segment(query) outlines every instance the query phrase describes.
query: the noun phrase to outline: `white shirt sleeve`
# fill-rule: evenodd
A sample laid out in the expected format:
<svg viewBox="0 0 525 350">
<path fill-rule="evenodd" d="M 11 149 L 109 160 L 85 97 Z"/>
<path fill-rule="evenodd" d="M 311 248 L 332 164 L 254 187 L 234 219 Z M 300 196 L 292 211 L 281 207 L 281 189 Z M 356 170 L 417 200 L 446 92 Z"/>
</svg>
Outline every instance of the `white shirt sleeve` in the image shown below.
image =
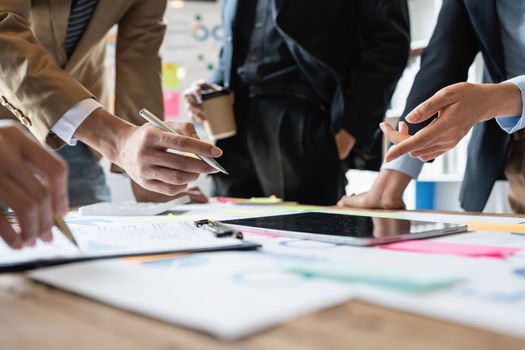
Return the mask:
<svg viewBox="0 0 525 350">
<path fill-rule="evenodd" d="M 407 155 L 404 155 L 392 161 L 387 163 L 383 163 L 381 169 L 385 169 L 394 170 L 401 172 L 413 178 L 413 179 L 417 179 L 422 170 L 424 163 L 420 160 L 416 158 L 413 158 Z"/>
<path fill-rule="evenodd" d="M 51 129 L 55 134 L 67 144 L 71 146 L 75 146 L 77 142 L 73 137 L 76 131 L 86 118 L 97 109 L 103 107 L 100 103 L 90 97 L 77 103 L 64 114 Z"/>
<path fill-rule="evenodd" d="M 522 98 L 523 108 L 521 115 L 509 117 L 497 117 L 496 120 L 500 127 L 508 133 L 510 134 L 518 131 L 525 128 L 525 74 L 506 81 L 512 83 L 517 86 L 521 93 Z"/>
</svg>

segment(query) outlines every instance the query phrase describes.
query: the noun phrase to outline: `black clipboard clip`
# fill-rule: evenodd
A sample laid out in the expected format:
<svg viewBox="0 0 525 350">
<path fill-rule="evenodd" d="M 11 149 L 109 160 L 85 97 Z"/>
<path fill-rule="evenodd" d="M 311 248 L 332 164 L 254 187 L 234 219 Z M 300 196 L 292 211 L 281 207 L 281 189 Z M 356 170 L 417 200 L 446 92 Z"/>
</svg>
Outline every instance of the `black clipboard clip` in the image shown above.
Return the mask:
<svg viewBox="0 0 525 350">
<path fill-rule="evenodd" d="M 198 228 L 212 232 L 217 238 L 234 237 L 238 239 L 243 239 L 243 235 L 241 231 L 232 228 L 217 221 L 206 219 L 202 219 L 204 220 L 199 220 L 194 222 L 195 226 Z"/>
</svg>

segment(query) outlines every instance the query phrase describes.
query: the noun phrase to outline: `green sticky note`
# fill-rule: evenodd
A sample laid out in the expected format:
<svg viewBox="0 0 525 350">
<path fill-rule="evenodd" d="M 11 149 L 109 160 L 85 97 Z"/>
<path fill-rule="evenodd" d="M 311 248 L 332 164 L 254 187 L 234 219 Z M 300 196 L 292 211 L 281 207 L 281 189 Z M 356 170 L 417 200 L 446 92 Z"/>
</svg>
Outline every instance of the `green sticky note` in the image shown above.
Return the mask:
<svg viewBox="0 0 525 350">
<path fill-rule="evenodd" d="M 318 278 L 331 280 L 346 283 L 358 283 L 369 284 L 404 292 L 417 293 L 426 292 L 435 289 L 448 287 L 464 280 L 461 276 L 453 272 L 445 274 L 441 272 L 431 271 L 424 273 L 416 273 L 400 269 L 394 269 L 387 267 L 381 267 L 361 266 L 354 264 L 350 266 L 343 266 L 333 263 L 311 263 L 287 267 L 286 271 L 301 275 L 306 278 Z"/>
</svg>

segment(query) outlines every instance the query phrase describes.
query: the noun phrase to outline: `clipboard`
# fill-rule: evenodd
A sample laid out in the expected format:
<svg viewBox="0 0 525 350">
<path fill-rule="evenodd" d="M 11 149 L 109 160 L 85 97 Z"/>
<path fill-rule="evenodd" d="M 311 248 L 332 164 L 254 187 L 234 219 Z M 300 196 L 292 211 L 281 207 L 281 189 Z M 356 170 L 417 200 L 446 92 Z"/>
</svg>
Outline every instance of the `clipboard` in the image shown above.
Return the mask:
<svg viewBox="0 0 525 350">
<path fill-rule="evenodd" d="M 250 242 L 242 242 L 237 245 L 225 246 L 218 248 L 203 248 L 195 249 L 173 250 L 158 251 L 143 253 L 115 254 L 113 255 L 86 256 L 65 258 L 43 259 L 39 260 L 39 259 L 29 261 L 10 264 L 4 264 L 0 265 L 0 273 L 7 273 L 28 271 L 48 267 L 67 264 L 90 261 L 101 260 L 105 260 L 119 258 L 125 258 L 145 256 L 152 256 L 170 254 L 184 254 L 203 253 L 229 251 L 247 251 L 259 249 L 262 245 Z"/>
<path fill-rule="evenodd" d="M 163 254 L 213 252 L 241 250 L 254 250 L 260 248 L 260 244 L 244 241 L 241 236 L 224 234 L 218 235 L 208 229 L 201 229 L 194 222 L 170 222 L 150 224 L 142 223 L 103 225 L 72 229 L 76 239 L 80 244 L 80 248 L 75 246 L 62 235 L 54 230 L 54 242 L 50 245 L 42 243 L 36 248 L 26 248 L 20 251 L 15 251 L 3 244 L 0 248 L 0 272 L 17 272 L 52 266 L 79 262 L 129 257 L 162 255 Z M 108 244 L 121 241 L 121 246 L 112 246 Z M 102 238 L 102 242 L 94 240 L 97 234 Z M 92 248 L 93 242 L 98 246 L 97 251 Z"/>
</svg>

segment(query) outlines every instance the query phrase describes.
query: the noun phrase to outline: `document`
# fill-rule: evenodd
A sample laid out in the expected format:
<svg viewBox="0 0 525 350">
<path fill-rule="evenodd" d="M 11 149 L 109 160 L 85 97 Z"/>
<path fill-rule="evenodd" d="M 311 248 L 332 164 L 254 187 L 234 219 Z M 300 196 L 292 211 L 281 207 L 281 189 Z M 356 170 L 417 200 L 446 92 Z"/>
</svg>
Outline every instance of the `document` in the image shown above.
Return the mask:
<svg viewBox="0 0 525 350">
<path fill-rule="evenodd" d="M 78 249 L 57 230 L 53 230 L 53 242 L 49 243 L 38 242 L 37 246 L 33 248 L 29 247 L 21 250 L 13 250 L 2 241 L 0 245 L 0 270 L 25 269 L 68 262 L 126 256 L 180 252 L 188 252 L 237 249 L 254 249 L 257 245 L 234 238 L 217 238 L 210 232 L 198 229 L 194 225 L 192 221 L 169 221 L 148 223 L 136 222 L 131 217 L 118 224 L 118 219 L 101 221 L 97 219 L 84 218 L 80 220 L 67 220 L 74 236 L 79 245 Z"/>
<path fill-rule="evenodd" d="M 442 237 L 431 241 L 449 243 L 517 248 L 522 249 L 505 259 L 481 257 L 474 259 L 460 255 L 422 254 L 393 250 L 354 247 L 338 244 L 283 237 L 277 234 L 261 234 L 245 232 L 246 240 L 260 244 L 263 248 L 255 252 L 230 252 L 181 256 L 139 257 L 105 261 L 88 262 L 40 269 L 30 273 L 31 278 L 127 310 L 175 324 L 203 331 L 225 340 L 237 339 L 268 328 L 309 313 L 354 299 L 362 300 L 397 309 L 525 338 L 525 328 L 520 320 L 525 319 L 525 240 L 523 236 L 497 232 L 475 232 Z M 269 208 L 240 208 L 236 205 L 188 205 L 186 215 L 197 218 L 237 218 L 269 213 Z M 91 239 L 98 244 L 110 244 L 104 235 L 96 230 L 78 226 L 103 223 L 83 222 L 83 218 L 73 218 L 68 221 L 74 232 L 86 230 L 84 239 L 77 233 L 82 249 L 90 246 Z M 173 216 L 144 218 L 140 221 L 149 225 L 166 223 L 173 224 L 184 222 L 184 216 Z M 403 213 L 403 218 L 438 221 L 436 215 L 424 213 Z M 453 220 L 452 214 L 438 217 L 444 221 L 463 223 L 476 220 L 473 216 L 461 216 Z M 137 224 L 129 221 L 120 222 L 121 229 L 127 231 L 124 224 Z M 111 218 L 103 218 L 108 226 L 116 222 Z M 291 212 L 292 208 L 281 208 L 282 212 Z M 487 221 L 493 222 L 498 219 L 489 217 Z M 505 218 L 501 222 L 511 222 Z"/>
<path fill-rule="evenodd" d="M 402 291 L 411 294 L 429 294 L 463 283 L 480 269 L 479 273 L 490 270 L 477 260 L 435 255 L 418 256 L 416 261 L 413 254 L 386 251 L 372 248 L 362 248 L 274 236 L 263 236 L 247 234 L 246 239 L 260 243 L 264 248 L 255 252 L 233 252 L 145 258 L 130 258 L 118 260 L 90 262 L 40 269 L 31 273 L 31 278 L 130 311 L 179 325 L 206 332 L 222 339 L 231 340 L 246 336 L 308 313 L 339 304 L 352 299 L 362 286 L 373 285 L 376 289 Z M 292 272 L 291 268 L 317 269 L 322 268 L 325 276 Z M 339 274 L 342 279 L 324 278 L 328 274 Z M 345 279 L 348 275 L 352 275 L 353 280 Z"/>
<path fill-rule="evenodd" d="M 31 273 L 33 279 L 131 311 L 167 322 L 181 325 L 208 333 L 225 340 L 233 340 L 276 325 L 308 313 L 345 302 L 352 297 L 352 291 L 346 286 L 331 281 L 306 279 L 282 270 L 282 259 L 258 253 L 237 252 L 191 255 L 154 261 L 147 260 L 143 263 L 130 263 L 126 261 L 102 261 L 62 266 L 38 270 Z"/>
<path fill-rule="evenodd" d="M 364 301 L 391 308 L 451 322 L 458 323 L 519 338 L 525 339 L 525 326 L 521 320 L 525 319 L 525 264 L 521 263 L 519 266 L 496 269 L 486 269 L 481 273 L 470 278 L 468 282 L 460 284 L 454 287 L 425 295 L 409 295 L 390 290 L 361 286 L 355 292 L 355 298 Z M 481 264 L 480 269 L 484 268 Z"/>
</svg>

